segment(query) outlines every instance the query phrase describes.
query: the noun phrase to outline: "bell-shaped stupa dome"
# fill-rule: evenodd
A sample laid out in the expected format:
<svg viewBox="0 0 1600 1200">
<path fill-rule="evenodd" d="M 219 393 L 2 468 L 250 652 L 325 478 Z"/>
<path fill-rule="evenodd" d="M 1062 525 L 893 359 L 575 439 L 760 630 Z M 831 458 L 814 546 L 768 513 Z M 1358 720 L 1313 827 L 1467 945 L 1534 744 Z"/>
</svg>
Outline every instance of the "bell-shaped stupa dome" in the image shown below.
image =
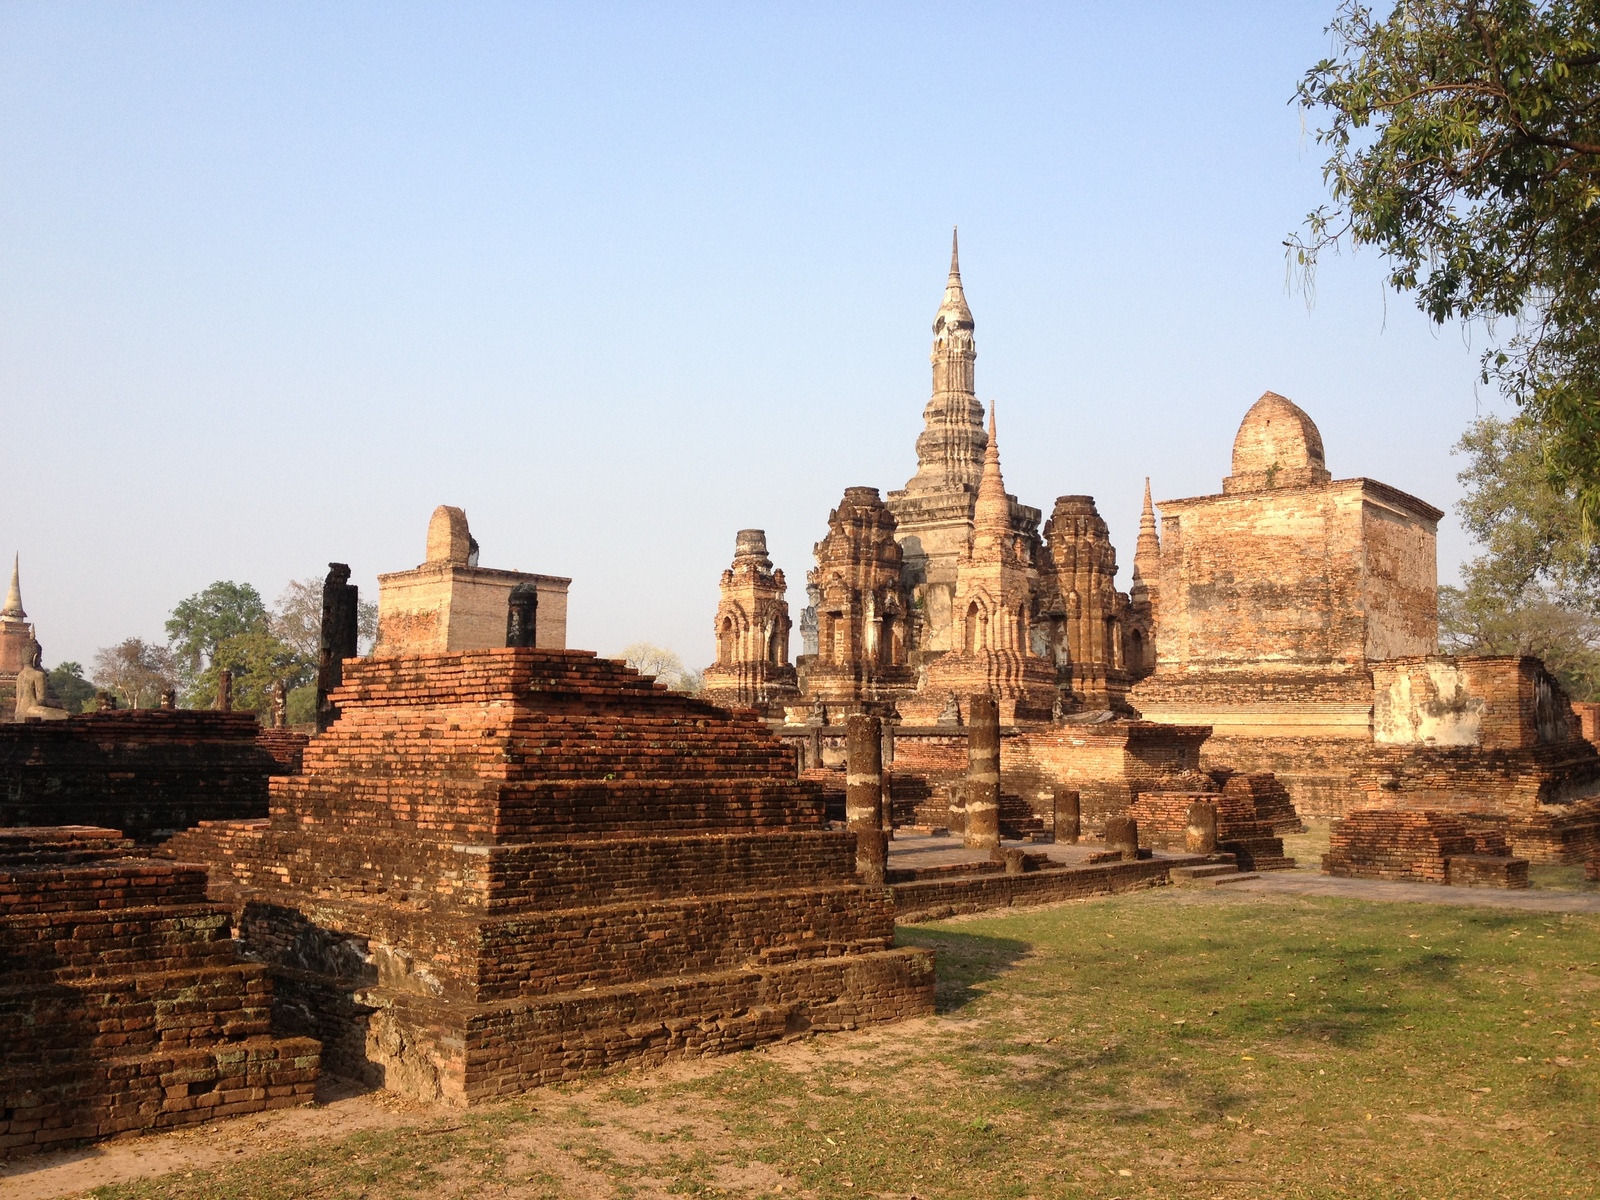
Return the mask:
<svg viewBox="0 0 1600 1200">
<path fill-rule="evenodd" d="M 1308 413 L 1286 398 L 1270 391 L 1263 394 L 1247 413 L 1235 437 L 1232 456 L 1232 474 L 1224 481 L 1223 492 L 1251 491 L 1279 487 L 1300 487 L 1328 482 L 1332 477 L 1326 466 L 1321 435 Z"/>
</svg>

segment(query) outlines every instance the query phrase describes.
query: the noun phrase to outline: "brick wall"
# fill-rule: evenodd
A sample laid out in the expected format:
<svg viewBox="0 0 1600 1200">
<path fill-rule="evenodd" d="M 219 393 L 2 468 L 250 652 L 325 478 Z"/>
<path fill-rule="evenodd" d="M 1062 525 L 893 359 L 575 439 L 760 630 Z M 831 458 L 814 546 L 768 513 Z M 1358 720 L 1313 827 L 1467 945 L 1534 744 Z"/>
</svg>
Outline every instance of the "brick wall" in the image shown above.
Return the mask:
<svg viewBox="0 0 1600 1200">
<path fill-rule="evenodd" d="M 312 1101 L 320 1050 L 310 1039 L 270 1036 L 272 988 L 265 966 L 239 961 L 226 908 L 208 901 L 201 868 L 126 856 L 130 845 L 113 831 L 80 828 L 8 831 L 0 845 L 0 1009 L 9 1032 L 0 1053 L 0 1158 L 29 1154 L 132 1131 L 166 1128 Z"/>
<path fill-rule="evenodd" d="M 268 778 L 284 769 L 273 753 L 257 744 L 260 728 L 253 714 L 184 710 L 132 710 L 76 715 L 62 721 L 0 725 L 0 826 L 77 824 L 113 827 L 140 841 L 155 841 L 203 820 L 261 817 L 267 814 Z"/>
</svg>

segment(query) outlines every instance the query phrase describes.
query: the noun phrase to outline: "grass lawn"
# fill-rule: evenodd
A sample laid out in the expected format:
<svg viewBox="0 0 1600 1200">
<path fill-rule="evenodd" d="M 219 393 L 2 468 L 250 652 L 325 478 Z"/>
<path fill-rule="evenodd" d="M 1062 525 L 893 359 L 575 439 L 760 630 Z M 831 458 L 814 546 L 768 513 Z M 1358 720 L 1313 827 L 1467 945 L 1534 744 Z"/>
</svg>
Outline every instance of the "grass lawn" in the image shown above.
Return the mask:
<svg viewBox="0 0 1600 1200">
<path fill-rule="evenodd" d="M 109 1199 L 667 1196 L 1132 1197 L 1594 1197 L 1600 1189 L 1600 918 L 1168 890 L 902 929 L 902 941 L 939 951 L 939 1016 L 926 1021 L 823 1038 L 654 1074 L 631 1073 L 462 1114 L 425 1113 L 389 1128 L 92 1193 Z"/>
</svg>

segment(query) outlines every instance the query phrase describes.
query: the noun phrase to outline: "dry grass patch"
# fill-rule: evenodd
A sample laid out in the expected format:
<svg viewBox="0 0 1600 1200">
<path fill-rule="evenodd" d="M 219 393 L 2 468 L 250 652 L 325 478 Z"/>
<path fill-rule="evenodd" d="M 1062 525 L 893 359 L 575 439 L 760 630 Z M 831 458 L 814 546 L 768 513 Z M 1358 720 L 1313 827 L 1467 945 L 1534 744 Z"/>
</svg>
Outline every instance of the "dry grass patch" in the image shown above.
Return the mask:
<svg viewBox="0 0 1600 1200">
<path fill-rule="evenodd" d="M 904 929 L 902 940 L 939 951 L 939 1015 L 925 1021 L 802 1042 L 742 1056 L 538 1093 L 518 1102 L 283 1148 L 275 1154 L 95 1191 L 103 1200 L 339 1200 L 464 1197 L 864 1196 L 942 1198 L 1099 1197 L 1591 1197 L 1600 1164 L 1595 1136 L 1600 1060 L 1600 918 L 1166 889 L 1086 903 L 1003 913 Z"/>
</svg>

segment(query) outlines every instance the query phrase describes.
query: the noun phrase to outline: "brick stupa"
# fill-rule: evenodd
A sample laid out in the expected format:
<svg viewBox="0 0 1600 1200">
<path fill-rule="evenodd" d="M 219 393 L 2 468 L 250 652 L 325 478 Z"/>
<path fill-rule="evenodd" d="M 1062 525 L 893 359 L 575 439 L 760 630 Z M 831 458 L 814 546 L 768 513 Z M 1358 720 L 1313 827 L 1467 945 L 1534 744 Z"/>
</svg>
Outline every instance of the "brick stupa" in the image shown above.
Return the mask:
<svg viewBox="0 0 1600 1200">
<path fill-rule="evenodd" d="M 212 864 L 212 889 L 237 907 L 245 946 L 275 968 L 279 1025 L 323 1040 L 325 1068 L 420 1098 L 467 1104 L 627 1062 L 730 1051 L 795 1034 L 921 1015 L 932 1011 L 932 955 L 894 947 L 891 893 L 856 883 L 854 834 L 828 829 L 817 789 L 796 779 L 793 756 L 748 712 L 734 713 L 666 690 L 621 664 L 580 651 L 503 648 L 346 660 L 336 722 L 305 749 L 303 775 L 273 779 L 269 820 L 206 824 L 171 841 L 167 853 Z"/>
</svg>

